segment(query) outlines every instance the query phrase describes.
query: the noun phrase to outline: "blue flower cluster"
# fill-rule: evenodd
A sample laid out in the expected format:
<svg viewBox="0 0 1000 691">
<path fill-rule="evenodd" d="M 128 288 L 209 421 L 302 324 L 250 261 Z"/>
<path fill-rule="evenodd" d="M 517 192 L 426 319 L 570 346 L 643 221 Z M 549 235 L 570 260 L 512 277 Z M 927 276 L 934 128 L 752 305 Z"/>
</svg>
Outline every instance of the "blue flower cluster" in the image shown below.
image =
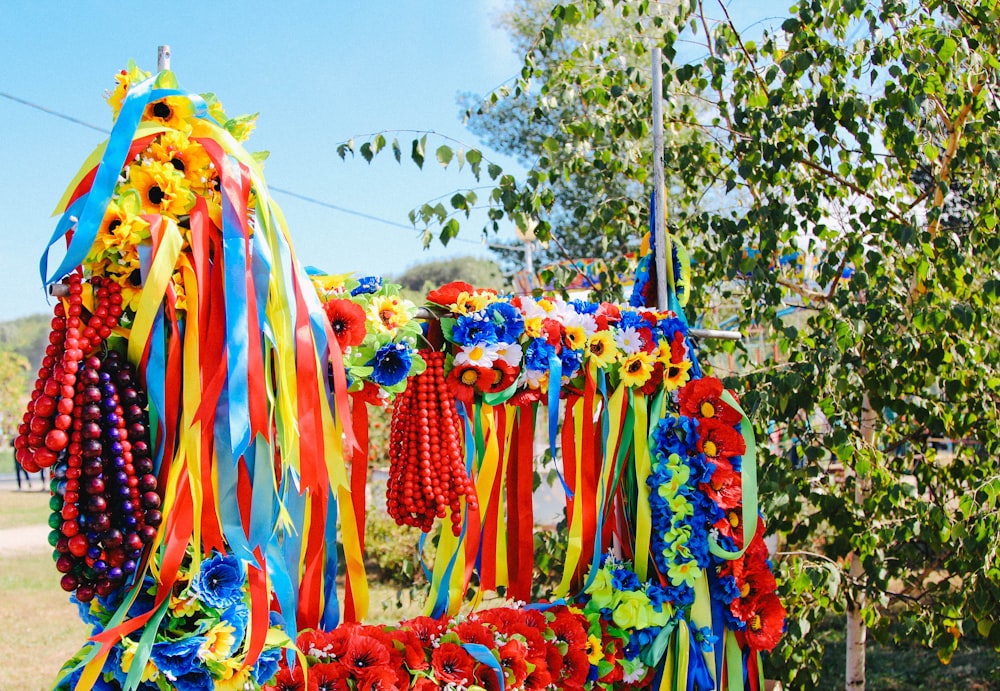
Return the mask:
<svg viewBox="0 0 1000 691">
<path fill-rule="evenodd" d="M 374 294 L 382 287 L 382 278 L 379 276 L 365 276 L 358 279 L 358 286 L 351 290 L 351 296 L 357 296 L 363 294 Z"/>
<path fill-rule="evenodd" d="M 699 574 L 711 564 L 708 542 L 708 529 L 722 511 L 698 487 L 698 482 L 710 479 L 715 467 L 696 448 L 698 421 L 682 415 L 668 415 L 657 424 L 652 435 L 652 471 L 647 481 L 650 488 L 650 504 L 653 532 L 651 546 L 657 569 L 668 578 L 667 599 L 680 609 L 694 602 L 694 585 Z"/>
<path fill-rule="evenodd" d="M 374 369 L 370 378 L 375 383 L 381 386 L 388 387 L 397 384 L 407 377 L 412 364 L 412 350 L 406 342 L 389 342 L 379 348 L 372 359 L 366 364 Z"/>
</svg>

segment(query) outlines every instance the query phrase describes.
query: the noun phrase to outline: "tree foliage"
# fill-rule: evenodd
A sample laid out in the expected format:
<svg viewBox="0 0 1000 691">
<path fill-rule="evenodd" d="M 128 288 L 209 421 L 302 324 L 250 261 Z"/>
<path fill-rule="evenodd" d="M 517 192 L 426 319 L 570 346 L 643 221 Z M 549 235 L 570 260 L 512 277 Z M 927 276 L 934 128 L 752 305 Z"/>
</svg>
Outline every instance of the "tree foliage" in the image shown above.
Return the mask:
<svg viewBox="0 0 1000 691">
<path fill-rule="evenodd" d="M 535 235 L 546 240 L 560 224 L 559 190 L 585 180 L 588 189 L 612 189 L 620 177 L 648 187 L 649 74 L 620 55 L 647 56 L 654 43 L 663 49 L 666 128 L 666 150 L 672 230 L 689 243 L 696 266 L 695 310 L 709 299 L 737 307 L 741 328 L 767 328 L 781 353 L 733 383 L 762 426 L 768 420 L 802 441 L 804 464 L 764 451 L 761 490 L 770 526 L 782 536 L 778 565 L 789 610 L 788 637 L 773 659 L 775 671 L 792 687 L 815 686 L 820 651 L 809 631 L 828 613 L 850 611 L 883 640 L 893 636 L 934 646 L 945 663 L 965 636 L 979 636 L 1000 651 L 1000 468 L 1000 235 L 997 231 L 1000 155 L 998 3 L 936 0 L 801 0 L 782 24 L 751 41 L 734 26 L 723 3 L 688 0 L 674 16 L 651 15 L 646 0 L 580 0 L 555 6 L 526 55 L 521 80 L 489 99 L 528 98 L 534 106 L 526 126 L 554 133 L 522 179 L 507 173 L 476 148 L 436 155 L 439 161 L 473 162 L 477 181 L 486 169 L 492 187 L 475 195 L 490 206 L 491 221 L 536 219 Z M 577 232 L 602 244 L 619 235 L 637 237 L 647 222 L 642 197 L 593 196 L 573 213 Z M 467 193 L 458 192 L 448 209 L 415 211 L 414 219 L 441 225 L 443 241 L 456 234 Z M 619 35 L 572 33 L 609 15 L 632 24 Z M 807 316 L 790 324 L 782 316 L 790 304 Z M 804 421 L 824 417 L 822 431 Z"/>
</svg>

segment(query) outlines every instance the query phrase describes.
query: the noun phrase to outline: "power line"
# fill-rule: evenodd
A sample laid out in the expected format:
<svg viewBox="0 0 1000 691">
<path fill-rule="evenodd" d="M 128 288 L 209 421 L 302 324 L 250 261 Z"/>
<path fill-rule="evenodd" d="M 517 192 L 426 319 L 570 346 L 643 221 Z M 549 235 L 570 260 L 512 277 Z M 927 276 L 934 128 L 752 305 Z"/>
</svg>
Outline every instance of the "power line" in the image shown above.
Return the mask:
<svg viewBox="0 0 1000 691">
<path fill-rule="evenodd" d="M 289 190 L 271 185 L 268 185 L 270 190 L 322 207 L 343 213 L 356 216 L 387 225 L 409 231 L 418 231 L 414 227 L 366 213 L 337 205 Z M 100 127 L 66 114 L 26 100 L 0 90 L 0 96 L 9 100 L 70 122 L 104 134 L 111 134 L 109 129 Z M 453 238 L 457 241 L 477 245 L 482 244 L 475 241 L 463 238 Z"/>
</svg>

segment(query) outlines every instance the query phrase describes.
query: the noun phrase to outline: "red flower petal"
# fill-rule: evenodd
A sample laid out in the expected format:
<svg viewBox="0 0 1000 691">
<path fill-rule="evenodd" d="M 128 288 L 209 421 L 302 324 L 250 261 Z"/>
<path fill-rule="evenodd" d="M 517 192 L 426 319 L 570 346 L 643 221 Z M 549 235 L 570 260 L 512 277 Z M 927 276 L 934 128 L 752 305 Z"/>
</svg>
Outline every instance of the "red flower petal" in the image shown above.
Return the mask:
<svg viewBox="0 0 1000 691">
<path fill-rule="evenodd" d="M 344 299 L 334 299 L 324 304 L 324 310 L 331 324 L 331 328 L 342 351 L 349 346 L 356 346 L 363 342 L 367 332 L 365 323 L 366 317 L 364 309 L 350 300 Z"/>
<path fill-rule="evenodd" d="M 427 294 L 427 301 L 444 307 L 447 307 L 455 303 L 460 293 L 465 292 L 470 294 L 474 292 L 475 288 L 466 282 L 456 281 L 444 285 L 437 289 Z"/>
<path fill-rule="evenodd" d="M 721 399 L 723 388 L 722 382 L 714 377 L 702 377 L 704 378 L 689 381 L 679 392 L 680 413 L 688 417 L 716 419 L 730 426 L 738 424 L 741 420 L 741 416 L 737 410 Z"/>
</svg>

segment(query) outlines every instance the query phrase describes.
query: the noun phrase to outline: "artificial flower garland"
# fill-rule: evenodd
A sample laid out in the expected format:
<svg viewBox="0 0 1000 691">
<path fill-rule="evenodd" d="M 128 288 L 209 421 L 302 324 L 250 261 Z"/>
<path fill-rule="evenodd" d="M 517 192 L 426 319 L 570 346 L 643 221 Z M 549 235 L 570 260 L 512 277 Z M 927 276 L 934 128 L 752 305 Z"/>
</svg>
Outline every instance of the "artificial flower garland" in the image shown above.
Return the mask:
<svg viewBox="0 0 1000 691">
<path fill-rule="evenodd" d="M 279 210 L 269 198 L 257 158 L 241 149 L 254 118 L 227 118 L 213 96 L 184 93 L 167 72 L 151 78 L 131 66 L 109 98 L 118 119 L 109 141 L 86 163 L 60 204 L 63 213 L 50 246 L 65 235 L 68 249 L 54 272 L 43 257 L 44 281 L 67 279 L 70 295 L 56 306 L 51 345 L 16 445 L 19 459 L 53 467 L 53 542 L 64 584 L 95 624 L 92 642 L 66 666 L 59 684 L 66 688 L 159 689 L 294 688 L 312 674 L 328 688 L 669 688 L 676 682 L 695 688 L 760 688 L 759 652 L 774 647 L 784 622 L 756 511 L 751 430 L 734 398 L 698 368 L 679 302 L 667 311 L 548 297 L 506 296 L 458 282 L 431 292 L 427 307 L 440 316 L 439 329 L 421 328 L 398 288 L 375 278 L 330 277 L 301 268 L 291 249 Z M 392 627 L 360 627 L 368 601 L 363 562 L 368 407 L 396 399 L 388 505 L 397 519 L 430 530 L 440 521 L 426 618 Z M 474 606 L 484 591 L 503 588 L 514 601 L 530 599 L 533 561 L 533 450 L 537 413 L 545 420 L 550 452 L 565 491 L 570 538 L 557 602 L 457 614 L 476 576 Z M 347 577 L 342 613 L 335 587 L 338 535 L 343 544 Z M 375 671 L 386 659 L 394 663 L 392 675 Z M 83 279 L 94 286 L 85 305 Z"/>
</svg>

